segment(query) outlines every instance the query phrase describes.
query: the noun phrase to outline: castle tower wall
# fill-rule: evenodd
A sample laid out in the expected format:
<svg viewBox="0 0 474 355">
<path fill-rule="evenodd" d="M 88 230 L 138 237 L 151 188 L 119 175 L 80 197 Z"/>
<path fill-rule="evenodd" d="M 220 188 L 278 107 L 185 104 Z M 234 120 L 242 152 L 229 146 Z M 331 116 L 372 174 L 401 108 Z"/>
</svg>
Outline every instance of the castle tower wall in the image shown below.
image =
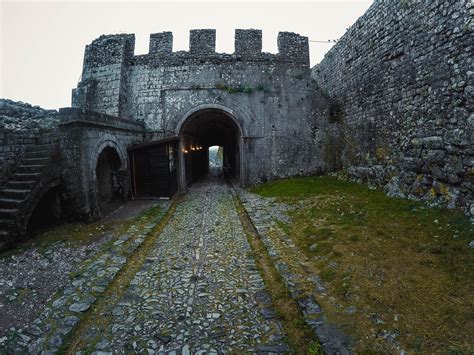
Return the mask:
<svg viewBox="0 0 474 355">
<path fill-rule="evenodd" d="M 121 115 L 121 110 L 127 99 L 125 95 L 126 89 L 126 78 L 129 63 L 133 57 L 135 40 L 134 35 L 122 34 L 124 35 L 117 35 L 101 36 L 86 47 L 85 51 L 82 78 L 77 88 L 73 90 L 72 101 L 72 107 L 81 107 L 91 109 L 98 112 L 117 116 Z"/>
<path fill-rule="evenodd" d="M 323 169 L 323 163 L 314 143 L 314 129 L 311 117 L 310 78 L 308 38 L 293 33 L 281 32 L 278 37 L 279 52 L 275 54 L 262 52 L 262 32 L 258 30 L 235 30 L 235 52 L 231 54 L 215 52 L 216 31 L 209 29 L 190 31 L 190 50 L 173 52 L 172 34 L 168 32 L 152 34 L 150 38 L 150 50 L 148 54 L 133 56 L 129 46 L 133 35 L 125 35 L 94 41 L 91 49 L 86 50 L 83 80 L 96 80 L 98 89 L 82 102 L 77 102 L 77 106 L 142 121 L 146 124 L 149 130 L 162 130 L 179 135 L 176 129 L 187 112 L 201 106 L 218 105 L 233 112 L 244 133 L 242 148 L 243 153 L 245 185 L 264 180 L 314 172 Z M 114 50 L 121 54 L 104 63 L 90 60 L 94 53 L 105 53 L 111 50 L 108 40 L 115 44 Z"/>
</svg>

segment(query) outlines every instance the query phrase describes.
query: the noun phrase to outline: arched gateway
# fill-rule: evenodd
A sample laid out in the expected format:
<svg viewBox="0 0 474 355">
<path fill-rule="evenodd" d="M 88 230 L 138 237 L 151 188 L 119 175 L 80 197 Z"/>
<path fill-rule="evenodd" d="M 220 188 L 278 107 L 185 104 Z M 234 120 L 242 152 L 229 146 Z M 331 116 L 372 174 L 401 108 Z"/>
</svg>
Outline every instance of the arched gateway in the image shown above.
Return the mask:
<svg viewBox="0 0 474 355">
<path fill-rule="evenodd" d="M 219 146 L 223 147 L 223 165 L 227 175 L 243 183 L 244 160 L 242 158 L 242 128 L 230 109 L 217 105 L 202 105 L 189 111 L 182 119 L 177 126 L 176 131 L 180 137 L 180 184 L 181 188 L 185 187 L 191 182 L 207 173 L 208 165 L 208 149 L 212 146 Z"/>
<path fill-rule="evenodd" d="M 130 189 L 132 196 L 170 197 L 207 172 L 208 166 L 208 147 L 216 145 L 222 147 L 224 171 L 243 187 L 272 179 L 311 173 L 322 169 L 321 148 L 317 140 L 320 127 L 314 126 L 309 55 L 308 38 L 294 33 L 280 32 L 277 39 L 278 53 L 262 53 L 262 32 L 258 30 L 235 30 L 235 53 L 218 53 L 215 49 L 216 30 L 205 29 L 190 31 L 189 51 L 173 51 L 173 36 L 170 31 L 150 35 L 150 49 L 148 54 L 134 55 L 135 37 L 131 34 L 101 36 L 86 47 L 81 80 L 73 91 L 71 109 L 64 110 L 60 125 L 65 135 L 61 149 L 65 149 L 72 158 L 66 171 L 67 186 L 73 186 L 68 193 L 77 203 L 77 210 L 86 216 L 100 216 L 103 203 L 111 198 L 110 170 L 120 177 L 119 185 L 125 197 Z M 107 164 L 110 157 L 97 169 L 95 145 L 104 138 L 113 141 L 122 161 L 120 168 L 117 163 L 110 168 Z"/>
</svg>

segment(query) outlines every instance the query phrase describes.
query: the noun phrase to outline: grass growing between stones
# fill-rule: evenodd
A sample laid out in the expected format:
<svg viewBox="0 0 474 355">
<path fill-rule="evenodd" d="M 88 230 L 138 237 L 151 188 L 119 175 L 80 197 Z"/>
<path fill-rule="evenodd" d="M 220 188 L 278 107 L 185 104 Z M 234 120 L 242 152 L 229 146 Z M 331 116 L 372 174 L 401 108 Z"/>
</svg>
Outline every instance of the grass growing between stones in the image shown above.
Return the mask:
<svg viewBox="0 0 474 355">
<path fill-rule="evenodd" d="M 275 197 L 276 201 L 290 205 L 290 223 L 279 222 L 279 227 L 284 230 L 311 261 L 327 288 L 327 294 L 319 297 L 324 313 L 331 322 L 340 324 L 355 338 L 355 351 L 365 353 L 394 352 L 397 346 L 410 352 L 466 354 L 474 353 L 474 308 L 474 250 L 467 246 L 473 235 L 473 228 L 469 220 L 458 211 L 428 208 L 421 203 L 402 199 L 389 198 L 381 191 L 369 189 L 362 185 L 329 177 L 310 177 L 277 181 L 255 187 L 251 191 L 265 197 Z"/>
<path fill-rule="evenodd" d="M 129 258 L 123 268 L 114 278 L 105 291 L 91 308 L 83 317 L 70 336 L 68 342 L 66 342 L 62 348 L 62 352 L 68 354 L 75 354 L 79 349 L 86 348 L 93 350 L 94 345 L 99 339 L 102 333 L 110 325 L 112 308 L 122 297 L 130 282 L 143 264 L 150 251 L 153 247 L 157 238 L 170 219 L 176 209 L 177 204 L 181 201 L 181 197 L 177 197 L 174 201 L 166 213 L 156 226 L 149 232 L 144 241 L 134 252 Z M 138 217 L 134 219 L 132 224 L 136 224 L 139 230 L 149 223 L 159 211 L 160 207 L 153 207 Z"/>
<path fill-rule="evenodd" d="M 311 328 L 306 324 L 297 304 L 291 297 L 284 283 L 274 265 L 265 247 L 240 201 L 238 197 L 235 197 L 235 205 L 246 234 L 250 245 L 254 254 L 258 269 L 264 281 L 266 288 L 272 299 L 275 310 L 279 316 L 287 336 L 287 342 L 291 349 L 291 353 L 317 355 L 322 353 L 319 342 L 316 339 Z"/>
</svg>

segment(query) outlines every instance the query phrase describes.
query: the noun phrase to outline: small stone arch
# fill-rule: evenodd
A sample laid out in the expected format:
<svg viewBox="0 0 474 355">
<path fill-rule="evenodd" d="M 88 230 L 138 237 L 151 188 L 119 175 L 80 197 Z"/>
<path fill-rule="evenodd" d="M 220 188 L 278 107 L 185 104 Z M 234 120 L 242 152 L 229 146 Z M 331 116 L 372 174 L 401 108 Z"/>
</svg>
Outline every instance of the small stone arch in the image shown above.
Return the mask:
<svg viewBox="0 0 474 355">
<path fill-rule="evenodd" d="M 123 151 L 121 147 L 116 141 L 116 139 L 111 139 L 111 137 L 105 137 L 97 143 L 91 151 L 91 155 L 89 160 L 90 164 L 89 168 L 90 176 L 90 180 L 94 183 L 97 179 L 95 169 L 97 165 L 99 157 L 103 150 L 107 148 L 111 148 L 115 150 L 120 158 L 121 164 L 121 169 L 126 169 L 128 164 L 127 163 L 127 158 Z"/>
<path fill-rule="evenodd" d="M 117 142 L 116 137 L 108 135 L 101 139 L 90 152 L 89 167 L 89 180 L 91 195 L 91 214 L 93 219 L 101 217 L 108 212 L 110 206 L 109 202 L 113 199 L 123 198 L 126 192 L 126 187 L 121 185 L 126 185 L 122 181 L 127 171 L 128 161 L 123 149 Z M 97 174 L 97 168 L 101 158 L 101 154 L 108 151 L 115 154 L 120 164 L 113 162 L 111 164 L 116 174 L 114 182 L 120 186 L 115 190 L 115 185 L 111 185 L 115 192 L 114 192 L 113 196 L 109 196 L 110 191 L 104 194 L 104 192 L 101 188 L 103 184 L 103 181 L 99 181 Z M 104 177 L 107 179 L 110 177 Z"/>
<path fill-rule="evenodd" d="M 59 188 L 63 186 L 63 182 L 62 178 L 56 177 L 49 180 L 42 182 L 35 187 L 30 196 L 27 204 L 21 212 L 24 217 L 21 222 L 20 229 L 20 235 L 24 236 L 27 232 L 28 226 L 30 222 L 30 219 L 38 204 L 46 194 L 56 188 Z"/>
</svg>

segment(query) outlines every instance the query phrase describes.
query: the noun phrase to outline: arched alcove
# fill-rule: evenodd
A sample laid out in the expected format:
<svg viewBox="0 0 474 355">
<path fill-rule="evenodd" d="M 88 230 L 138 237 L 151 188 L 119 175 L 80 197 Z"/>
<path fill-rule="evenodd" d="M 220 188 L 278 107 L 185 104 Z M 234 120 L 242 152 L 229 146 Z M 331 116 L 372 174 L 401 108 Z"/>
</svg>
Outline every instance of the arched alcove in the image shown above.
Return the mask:
<svg viewBox="0 0 474 355">
<path fill-rule="evenodd" d="M 105 147 L 98 157 L 95 170 L 97 189 L 97 197 L 99 205 L 103 214 L 107 212 L 115 201 L 119 200 L 120 196 L 118 189 L 119 189 L 118 172 L 121 167 L 121 160 L 119 155 L 115 149 L 111 147 Z"/>
<path fill-rule="evenodd" d="M 34 235 L 61 222 L 63 215 L 63 201 L 62 199 L 63 185 L 53 185 L 48 190 L 48 186 L 44 189 L 44 193 L 38 195 L 41 196 L 30 212 L 25 221 L 25 228 L 28 235 Z"/>
</svg>

